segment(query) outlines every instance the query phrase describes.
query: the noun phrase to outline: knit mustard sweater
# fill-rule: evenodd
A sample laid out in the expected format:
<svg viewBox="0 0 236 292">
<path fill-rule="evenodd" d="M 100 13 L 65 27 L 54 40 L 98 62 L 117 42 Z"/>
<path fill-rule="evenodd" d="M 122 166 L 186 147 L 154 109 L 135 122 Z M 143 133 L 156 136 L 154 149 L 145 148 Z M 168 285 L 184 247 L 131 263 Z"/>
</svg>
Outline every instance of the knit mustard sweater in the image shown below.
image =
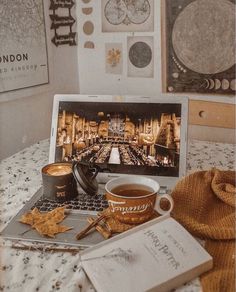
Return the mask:
<svg viewBox="0 0 236 292">
<path fill-rule="evenodd" d="M 235 211 L 235 199 L 236 195 L 235 180 L 235 171 L 221 171 L 213 168 L 211 171 L 202 171 L 196 172 L 182 179 L 176 186 L 172 193 L 175 204 L 173 211 L 173 217 L 177 220 L 193 235 L 205 240 L 205 249 L 210 253 L 213 258 L 214 266 L 212 270 L 202 275 L 201 280 L 204 292 L 235 292 Z"/>
</svg>

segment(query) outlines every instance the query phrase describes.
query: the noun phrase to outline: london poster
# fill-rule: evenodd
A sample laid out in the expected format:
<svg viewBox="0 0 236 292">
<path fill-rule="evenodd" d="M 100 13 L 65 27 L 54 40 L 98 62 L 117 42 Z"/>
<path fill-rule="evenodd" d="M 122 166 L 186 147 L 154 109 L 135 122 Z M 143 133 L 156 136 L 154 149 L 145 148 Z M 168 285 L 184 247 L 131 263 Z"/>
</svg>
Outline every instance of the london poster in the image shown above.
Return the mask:
<svg viewBox="0 0 236 292">
<path fill-rule="evenodd" d="M 46 41 L 45 22 L 44 16 L 43 1 L 39 0 L 18 1 L 12 0 L 0 0 L 0 93 L 3 92 L 39 85 L 46 84 L 49 82 L 48 69 L 48 61 Z"/>
</svg>

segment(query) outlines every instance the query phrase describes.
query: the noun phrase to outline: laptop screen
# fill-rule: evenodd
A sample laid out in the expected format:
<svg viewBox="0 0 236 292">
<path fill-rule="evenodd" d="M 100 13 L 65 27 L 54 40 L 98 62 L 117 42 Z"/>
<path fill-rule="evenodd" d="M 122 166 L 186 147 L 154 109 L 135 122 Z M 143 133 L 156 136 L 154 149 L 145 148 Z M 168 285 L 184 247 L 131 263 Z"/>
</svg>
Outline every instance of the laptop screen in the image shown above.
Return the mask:
<svg viewBox="0 0 236 292">
<path fill-rule="evenodd" d="M 180 177 L 180 169 L 181 141 L 183 137 L 181 131 L 186 131 L 186 115 L 183 110 L 183 103 L 179 102 L 161 101 L 155 98 L 151 102 L 145 98 L 136 98 L 135 102 L 127 97 L 118 101 L 104 97 L 98 99 L 94 98 L 87 98 L 78 95 L 77 98 L 56 98 L 56 109 L 54 109 L 54 116 L 53 123 L 55 126 L 54 132 L 53 161 L 57 162 L 62 161 L 77 161 L 94 163 L 98 164 L 101 168 L 109 168 L 109 173 L 116 174 L 133 174 L 154 176 Z"/>
</svg>

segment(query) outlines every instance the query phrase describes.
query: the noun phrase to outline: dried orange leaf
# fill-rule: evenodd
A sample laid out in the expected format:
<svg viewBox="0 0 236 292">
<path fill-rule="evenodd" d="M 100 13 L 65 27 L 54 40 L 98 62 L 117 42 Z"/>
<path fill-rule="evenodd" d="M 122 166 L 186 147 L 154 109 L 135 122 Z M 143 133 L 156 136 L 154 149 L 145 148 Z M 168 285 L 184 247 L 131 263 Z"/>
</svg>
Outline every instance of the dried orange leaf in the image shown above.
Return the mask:
<svg viewBox="0 0 236 292">
<path fill-rule="evenodd" d="M 35 208 L 31 211 L 21 216 L 20 221 L 20 222 L 31 225 L 33 227 L 32 228 L 36 229 L 39 234 L 43 236 L 55 237 L 55 234 L 66 231 L 72 229 L 72 227 L 63 226 L 58 225 L 65 217 L 64 213 L 65 209 L 65 207 L 58 207 L 51 211 L 46 213 L 40 213 L 40 211 L 36 208 Z"/>
<path fill-rule="evenodd" d="M 57 225 L 58 227 L 58 233 L 61 232 L 63 232 L 73 229 L 73 227 L 70 227 L 61 225 Z"/>
<path fill-rule="evenodd" d="M 33 214 L 32 216 L 31 212 L 29 212 L 27 213 L 22 215 L 19 221 L 22 223 L 29 224 L 29 225 L 33 225 L 34 221 L 33 220 Z"/>
<path fill-rule="evenodd" d="M 49 230 L 54 228 L 50 228 L 49 222 L 42 222 L 44 223 L 39 223 L 34 225 L 33 228 L 35 228 L 38 232 L 39 234 L 43 236 L 43 235 L 47 235 L 52 234 L 54 233 Z M 54 224 L 55 226 L 57 225 L 55 224 Z"/>
<path fill-rule="evenodd" d="M 65 212 L 65 207 L 59 207 L 51 211 L 46 214 L 46 220 L 52 220 L 57 223 L 62 222 L 65 217 L 64 210 Z"/>
<path fill-rule="evenodd" d="M 45 235 L 51 237 L 55 237 L 55 234 L 67 231 L 68 230 L 72 229 L 72 227 L 70 227 L 59 225 L 52 221 L 48 221 L 46 222 L 37 224 L 33 226 L 41 235 Z"/>
</svg>

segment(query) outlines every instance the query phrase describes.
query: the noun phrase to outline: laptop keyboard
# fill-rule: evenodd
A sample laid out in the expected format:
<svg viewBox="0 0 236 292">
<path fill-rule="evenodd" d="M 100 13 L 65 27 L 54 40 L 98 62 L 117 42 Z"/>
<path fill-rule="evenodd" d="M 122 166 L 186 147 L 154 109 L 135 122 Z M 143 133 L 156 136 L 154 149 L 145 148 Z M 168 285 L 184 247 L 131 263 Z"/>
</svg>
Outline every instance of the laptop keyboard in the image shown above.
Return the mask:
<svg viewBox="0 0 236 292">
<path fill-rule="evenodd" d="M 85 194 L 79 194 L 79 196 L 75 199 L 64 202 L 63 203 L 47 199 L 42 197 L 36 202 L 32 208 L 32 209 L 36 207 L 37 208 L 42 212 L 47 212 L 52 210 L 58 207 L 65 206 L 66 206 L 66 210 L 74 211 L 95 212 L 100 212 L 107 208 L 108 207 L 108 203 L 106 199 L 104 194 L 98 194 L 94 196 L 92 196 Z"/>
<path fill-rule="evenodd" d="M 107 208 L 108 208 L 108 203 L 106 199 L 105 194 L 99 194 L 92 196 L 87 194 L 81 193 L 75 199 L 63 202 L 64 203 L 60 202 L 41 197 L 33 206 L 31 209 L 35 208 L 36 207 L 39 211 L 43 212 L 47 212 L 52 210 L 58 207 L 66 206 L 66 210 L 75 211 L 80 211 L 84 213 L 93 213 L 100 212 Z M 165 186 L 161 186 L 160 189 L 159 193 L 167 193 L 167 187 Z"/>
</svg>

